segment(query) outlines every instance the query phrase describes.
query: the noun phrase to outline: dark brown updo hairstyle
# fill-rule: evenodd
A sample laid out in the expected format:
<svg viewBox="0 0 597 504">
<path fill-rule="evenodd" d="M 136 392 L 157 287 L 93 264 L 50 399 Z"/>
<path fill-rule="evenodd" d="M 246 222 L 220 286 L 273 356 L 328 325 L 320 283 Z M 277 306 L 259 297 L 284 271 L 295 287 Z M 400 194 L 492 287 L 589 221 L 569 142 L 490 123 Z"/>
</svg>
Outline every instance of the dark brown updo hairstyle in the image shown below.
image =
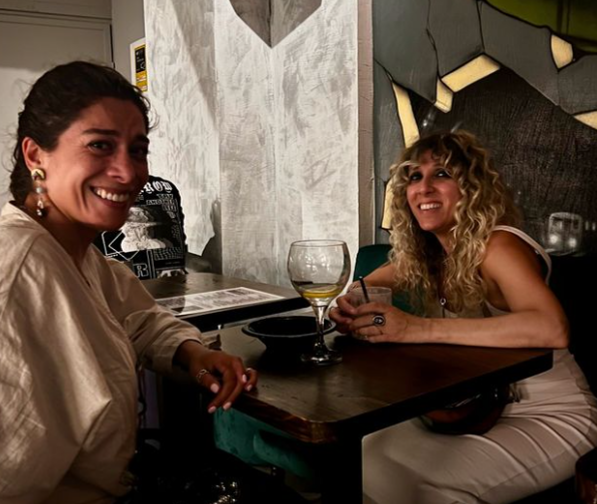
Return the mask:
<svg viewBox="0 0 597 504">
<path fill-rule="evenodd" d="M 13 169 L 10 179 L 10 190 L 17 205 L 22 205 L 32 188 L 30 173 L 26 165 L 22 150 L 22 142 L 28 136 L 45 151 L 51 151 L 56 148 L 60 136 L 80 115 L 82 111 L 103 98 L 114 98 L 132 102 L 142 114 L 147 132 L 149 128 L 149 103 L 138 88 L 130 83 L 115 70 L 109 67 L 82 61 L 76 61 L 57 66 L 43 74 L 34 84 L 24 102 L 23 110 L 19 113 L 16 143 L 13 153 Z"/>
</svg>

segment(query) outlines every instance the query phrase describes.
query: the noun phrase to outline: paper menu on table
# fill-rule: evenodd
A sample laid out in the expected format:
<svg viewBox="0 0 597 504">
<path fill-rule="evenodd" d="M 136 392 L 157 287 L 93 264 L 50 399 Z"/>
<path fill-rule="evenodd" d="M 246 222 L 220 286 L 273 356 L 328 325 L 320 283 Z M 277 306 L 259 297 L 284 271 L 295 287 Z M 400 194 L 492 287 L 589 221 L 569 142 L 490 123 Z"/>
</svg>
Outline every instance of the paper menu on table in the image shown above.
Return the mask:
<svg viewBox="0 0 597 504">
<path fill-rule="evenodd" d="M 276 295 L 244 287 L 236 287 L 238 288 L 224 289 L 220 290 L 174 297 L 158 299 L 157 303 L 177 315 L 182 316 L 205 313 L 224 309 L 234 307 L 256 304 L 267 302 L 283 298 L 283 296 Z"/>
</svg>

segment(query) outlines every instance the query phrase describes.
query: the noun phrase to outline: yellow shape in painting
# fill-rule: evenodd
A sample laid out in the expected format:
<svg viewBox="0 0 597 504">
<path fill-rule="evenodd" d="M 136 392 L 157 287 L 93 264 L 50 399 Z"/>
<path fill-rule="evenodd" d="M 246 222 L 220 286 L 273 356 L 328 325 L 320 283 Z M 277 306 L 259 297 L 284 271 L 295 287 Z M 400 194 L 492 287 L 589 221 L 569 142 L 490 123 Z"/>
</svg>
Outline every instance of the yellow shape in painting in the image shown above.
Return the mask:
<svg viewBox="0 0 597 504">
<path fill-rule="evenodd" d="M 408 93 L 405 89 L 392 82 L 393 89 L 397 106 L 398 115 L 402 130 L 405 147 L 408 147 L 420 138 L 418 128 Z"/>
<path fill-rule="evenodd" d="M 436 108 L 445 113 L 449 112 L 452 106 L 453 94 L 451 90 L 446 86 L 443 83 L 439 78 L 437 81 L 436 100 L 434 104 Z"/>
<path fill-rule="evenodd" d="M 558 69 L 562 68 L 567 65 L 571 63 L 573 59 L 573 49 L 571 44 L 556 36 L 552 34 L 551 39 L 551 50 L 553 59 Z"/>
<path fill-rule="evenodd" d="M 591 111 L 593 112 L 584 113 L 576 115 L 573 117 L 581 122 L 595 129 L 597 129 L 597 111 Z"/>
<path fill-rule="evenodd" d="M 474 83 L 484 78 L 500 69 L 500 65 L 488 56 L 484 55 L 480 55 L 456 70 L 446 75 L 442 79 L 443 83 L 447 85 L 453 92 L 457 92 Z"/>
<path fill-rule="evenodd" d="M 381 228 L 387 230 L 391 229 L 391 210 L 390 212 L 392 202 L 394 195 L 391 185 L 391 182 L 388 182 L 385 193 L 383 217 L 382 216 Z"/>
<path fill-rule="evenodd" d="M 400 122 L 403 135 L 404 147 L 408 147 L 418 140 L 420 136 L 409 95 L 405 89 L 393 82 L 392 84 L 397 107 L 398 117 Z M 381 226 L 384 229 L 390 229 L 391 221 L 390 207 L 393 198 L 393 194 L 390 181 L 386 187 L 384 205 L 384 209 Z"/>
</svg>

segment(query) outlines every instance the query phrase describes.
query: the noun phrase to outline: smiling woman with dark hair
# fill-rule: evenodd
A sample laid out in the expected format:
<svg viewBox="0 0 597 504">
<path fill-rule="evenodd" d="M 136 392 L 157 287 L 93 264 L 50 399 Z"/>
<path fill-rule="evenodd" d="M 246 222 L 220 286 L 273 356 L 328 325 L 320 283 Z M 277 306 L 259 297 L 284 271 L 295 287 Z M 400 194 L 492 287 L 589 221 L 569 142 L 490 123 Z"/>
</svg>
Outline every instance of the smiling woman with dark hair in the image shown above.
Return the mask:
<svg viewBox="0 0 597 504">
<path fill-rule="evenodd" d="M 104 258 L 91 243 L 99 232 L 121 228 L 136 197 L 148 178 L 148 104 L 138 91 L 113 69 L 84 62 L 75 62 L 51 69 L 34 84 L 20 113 L 11 184 L 14 201 L 5 205 L 0 218 L 0 270 L 2 277 L 0 304 L 0 502 L 73 504 L 87 502 L 110 503 L 129 491 L 133 480 L 127 469 L 134 452 L 137 421 L 137 369 L 144 364 L 165 373 L 177 366 L 184 369 L 214 395 L 207 408 L 211 413 L 221 407 L 227 410 L 243 390 L 249 390 L 256 384 L 256 374 L 235 357 L 205 348 L 200 331 L 160 308 L 126 265 Z"/>
<path fill-rule="evenodd" d="M 568 324 L 560 304 L 547 285 L 552 262 L 540 245 L 515 226 L 519 218 L 487 153 L 472 134 L 460 131 L 430 135 L 410 146 L 390 172 L 393 192 L 390 261 L 366 277 L 367 284 L 385 286 L 411 294 L 411 304 L 417 307 L 419 315 L 406 313 L 392 306 L 375 303 L 352 307 L 349 295 L 338 299 L 338 306 L 330 313 L 340 329 L 372 343 L 435 343 L 498 347 L 554 347 L 554 366 L 550 371 L 512 385 L 510 393 L 496 389 L 456 405 L 448 405 L 448 412 L 432 412 L 421 420 L 407 422 L 365 437 L 363 445 L 365 502 L 380 504 L 508 503 L 549 487 L 573 475 L 576 459 L 597 444 L 597 408 L 584 376 L 568 350 Z M 450 425 L 450 418 L 459 411 L 473 411 L 473 415 Z M 493 404 L 484 417 L 471 406 Z"/>
</svg>

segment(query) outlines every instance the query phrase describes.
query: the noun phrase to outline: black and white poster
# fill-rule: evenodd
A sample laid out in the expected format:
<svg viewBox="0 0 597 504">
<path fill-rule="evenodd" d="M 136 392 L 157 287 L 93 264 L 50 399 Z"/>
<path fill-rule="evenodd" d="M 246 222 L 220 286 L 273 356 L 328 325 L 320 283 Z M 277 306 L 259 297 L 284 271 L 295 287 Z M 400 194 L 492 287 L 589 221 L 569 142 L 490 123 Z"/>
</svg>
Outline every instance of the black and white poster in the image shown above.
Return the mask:
<svg viewBox="0 0 597 504">
<path fill-rule="evenodd" d="M 173 184 L 159 177 L 150 176 L 149 180 L 137 198 L 135 205 L 131 208 L 128 220 L 120 230 L 115 232 L 104 232 L 96 239 L 95 244 L 105 256 L 128 263 L 135 273 L 141 279 L 146 279 L 185 274 L 185 258 L 186 248 L 184 230 L 184 221 L 179 192 Z"/>
</svg>

